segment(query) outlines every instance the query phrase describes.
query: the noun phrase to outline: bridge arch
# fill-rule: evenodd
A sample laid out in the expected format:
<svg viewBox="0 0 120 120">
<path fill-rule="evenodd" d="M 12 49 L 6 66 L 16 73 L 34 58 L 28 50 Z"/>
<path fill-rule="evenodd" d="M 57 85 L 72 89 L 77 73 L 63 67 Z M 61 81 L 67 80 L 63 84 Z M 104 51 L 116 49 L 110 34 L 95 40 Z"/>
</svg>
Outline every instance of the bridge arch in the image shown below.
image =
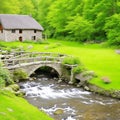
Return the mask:
<svg viewBox="0 0 120 120">
<path fill-rule="evenodd" d="M 51 77 L 54 77 L 59 78 L 59 74 L 58 71 L 56 71 L 53 67 L 47 66 L 41 66 L 43 67 L 39 67 L 39 68 L 35 70 L 33 74 L 30 75 L 33 76 L 34 76 L 34 74 L 40 75 L 41 74 L 47 75 Z"/>
<path fill-rule="evenodd" d="M 28 68 L 26 69 L 29 76 L 31 75 L 37 70 L 42 67 L 49 67 L 56 71 L 59 77 L 60 76 L 62 75 L 61 65 L 59 64 L 54 64 L 56 63 L 52 64 L 39 64 L 26 67 Z"/>
</svg>

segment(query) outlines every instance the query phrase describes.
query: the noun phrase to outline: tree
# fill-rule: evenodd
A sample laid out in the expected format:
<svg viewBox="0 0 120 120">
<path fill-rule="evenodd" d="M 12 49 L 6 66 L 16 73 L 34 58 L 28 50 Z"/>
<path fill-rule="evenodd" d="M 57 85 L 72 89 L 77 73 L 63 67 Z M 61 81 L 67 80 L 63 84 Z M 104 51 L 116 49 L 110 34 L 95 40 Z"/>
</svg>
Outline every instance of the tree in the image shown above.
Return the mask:
<svg viewBox="0 0 120 120">
<path fill-rule="evenodd" d="M 8 13 L 13 14 L 21 12 L 20 11 L 19 5 L 20 5 L 18 0 L 0 0 L 0 13 L 4 14 L 2 13 Z"/>
<path fill-rule="evenodd" d="M 104 28 L 107 34 L 108 42 L 112 45 L 120 45 L 120 14 L 115 14 L 113 15 L 106 20 L 106 23 Z"/>
<path fill-rule="evenodd" d="M 47 20 L 49 24 L 49 26 L 53 28 L 54 32 L 53 31 L 53 36 L 56 37 L 61 36 L 66 37 L 68 34 L 65 29 L 65 25 L 66 26 L 68 22 L 70 17 L 76 15 L 79 11 L 82 15 L 82 11 L 80 11 L 80 7 L 81 9 L 82 7 L 81 1 L 83 0 L 76 1 L 74 0 L 63 0 L 59 1 L 61 0 L 57 0 L 50 6 L 49 11 L 47 18 Z"/>
<path fill-rule="evenodd" d="M 77 15 L 73 17 L 72 17 L 70 21 L 69 20 L 67 27 L 66 25 L 66 30 L 68 30 L 70 35 L 72 35 L 70 36 L 74 38 L 74 40 L 85 42 L 84 41 L 92 40 L 91 39 L 92 33 L 94 32 L 94 28 L 92 23 L 89 21 L 78 15 Z"/>
<path fill-rule="evenodd" d="M 22 14 L 33 15 L 35 11 L 34 10 L 34 6 L 31 0 L 20 0 L 20 14 Z"/>
<path fill-rule="evenodd" d="M 106 35 L 104 29 L 106 19 L 108 18 L 117 12 L 116 9 L 116 0 L 102 0 L 100 1 L 96 4 L 95 4 L 93 8 L 93 12 L 95 15 L 96 16 L 94 20 L 95 33 L 94 34 L 96 40 L 100 40 L 101 41 L 106 40 Z"/>
</svg>

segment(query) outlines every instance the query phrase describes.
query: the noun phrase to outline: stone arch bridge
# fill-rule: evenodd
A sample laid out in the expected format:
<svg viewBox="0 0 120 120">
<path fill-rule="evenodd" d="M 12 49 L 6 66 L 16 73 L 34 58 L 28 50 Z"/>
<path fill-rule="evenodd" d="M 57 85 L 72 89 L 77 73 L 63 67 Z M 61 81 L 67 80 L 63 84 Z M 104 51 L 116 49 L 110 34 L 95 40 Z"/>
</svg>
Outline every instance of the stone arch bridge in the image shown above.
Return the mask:
<svg viewBox="0 0 120 120">
<path fill-rule="evenodd" d="M 1 60 L 4 64 L 4 66 L 2 67 L 9 69 L 7 70 L 15 71 L 13 70 L 18 69 L 20 68 L 24 70 L 29 76 L 35 71 L 39 68 L 45 66 L 51 67 L 52 68 L 57 72 L 60 78 L 63 76 L 64 77 L 66 77 L 64 71 L 63 72 L 63 67 L 62 62 L 65 57 L 67 57 L 67 55 L 58 53 L 42 52 L 16 52 L 13 54 L 7 54 L 2 56 L 1 59 Z M 73 79 L 73 77 L 72 68 L 76 66 L 74 65 L 70 65 L 66 64 L 63 66 L 66 66 L 70 68 L 71 72 L 71 74 L 69 76 L 70 81 L 74 80 Z"/>
</svg>

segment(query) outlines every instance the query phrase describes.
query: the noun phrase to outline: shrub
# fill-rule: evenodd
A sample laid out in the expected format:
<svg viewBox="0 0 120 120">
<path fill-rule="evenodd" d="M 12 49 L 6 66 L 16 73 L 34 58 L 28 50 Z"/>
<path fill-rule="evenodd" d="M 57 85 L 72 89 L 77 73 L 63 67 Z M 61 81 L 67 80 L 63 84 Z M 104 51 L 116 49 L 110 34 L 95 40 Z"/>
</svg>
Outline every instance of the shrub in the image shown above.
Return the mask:
<svg viewBox="0 0 120 120">
<path fill-rule="evenodd" d="M 74 74 L 78 74 L 85 70 L 83 67 L 84 66 L 78 66 L 74 68 L 73 67 L 73 72 Z"/>
<path fill-rule="evenodd" d="M 23 70 L 22 69 L 18 69 L 14 71 L 13 74 L 13 79 L 15 82 L 19 82 L 19 80 L 24 80 L 28 78 L 28 77 L 27 73 Z"/>
<path fill-rule="evenodd" d="M 7 85 L 14 83 L 13 82 L 11 78 L 10 72 L 6 69 L 5 70 L 2 66 L 2 63 L 0 63 L 0 85 L 4 86 Z"/>
<path fill-rule="evenodd" d="M 73 65 L 75 65 L 78 64 L 76 65 L 80 64 L 79 58 L 73 57 L 65 57 L 62 62 L 63 66 L 65 64 Z"/>
</svg>

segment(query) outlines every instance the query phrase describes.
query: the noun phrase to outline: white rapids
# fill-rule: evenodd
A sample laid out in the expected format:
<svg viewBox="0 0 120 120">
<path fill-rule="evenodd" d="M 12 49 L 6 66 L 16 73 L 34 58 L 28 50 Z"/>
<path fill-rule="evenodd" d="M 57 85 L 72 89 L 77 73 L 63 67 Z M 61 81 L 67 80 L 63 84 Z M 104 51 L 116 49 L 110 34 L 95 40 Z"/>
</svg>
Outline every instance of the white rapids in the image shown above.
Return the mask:
<svg viewBox="0 0 120 120">
<path fill-rule="evenodd" d="M 53 84 L 52 84 L 45 86 L 44 86 L 39 83 L 32 82 L 28 82 L 23 85 L 23 89 L 22 89 L 26 94 L 26 96 L 33 97 L 40 97 L 44 99 L 50 99 L 65 98 L 69 98 L 76 97 L 74 98 L 78 97 L 77 98 L 81 97 L 79 98 L 84 98 L 83 96 L 90 94 L 90 92 L 85 91 L 81 91 L 77 88 L 73 88 L 69 89 L 70 88 L 66 89 L 67 88 L 61 89 L 55 89 Z"/>
</svg>

